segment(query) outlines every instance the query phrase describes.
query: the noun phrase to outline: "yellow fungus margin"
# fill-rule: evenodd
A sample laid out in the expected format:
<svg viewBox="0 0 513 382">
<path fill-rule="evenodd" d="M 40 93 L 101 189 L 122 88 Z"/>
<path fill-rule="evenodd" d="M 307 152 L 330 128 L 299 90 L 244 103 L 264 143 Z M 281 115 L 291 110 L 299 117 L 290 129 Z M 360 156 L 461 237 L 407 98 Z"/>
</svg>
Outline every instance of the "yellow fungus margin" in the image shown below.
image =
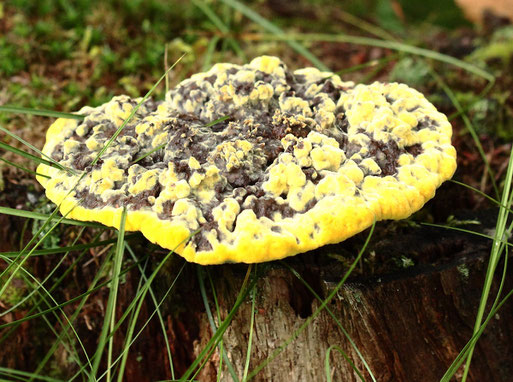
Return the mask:
<svg viewBox="0 0 513 382">
<path fill-rule="evenodd" d="M 286 75 L 286 66 L 277 58 L 263 56 L 244 66 L 217 64 L 208 72 L 195 75 L 170 92 L 158 107 L 150 107 L 135 118 L 131 135 L 120 136 L 106 151 L 104 161 L 93 169 L 77 168 L 87 174 L 73 176 L 42 163 L 36 171 L 49 177 L 37 176 L 49 199 L 60 206 L 61 213 L 78 220 L 99 222 L 107 226 L 118 228 L 123 207 L 118 200 L 144 199 L 144 204 L 130 204 L 127 210 L 126 231 L 140 231 L 151 242 L 177 252 L 188 261 L 203 264 L 234 262 L 254 263 L 275 260 L 345 240 L 369 227 L 375 221 L 406 218 L 421 208 L 435 193 L 437 187 L 452 176 L 456 168 L 456 152 L 451 143 L 452 125 L 420 93 L 402 84 L 386 84 L 356 85 L 342 82 L 336 75 L 308 67 Z M 59 119 L 49 127 L 43 153 L 60 157 L 63 165 L 76 168 L 80 162 L 90 160 L 105 142 L 109 123 L 116 128 L 130 112 L 137 101 L 124 97 L 117 97 L 100 108 L 84 108 L 81 112 L 88 115 L 87 121 Z M 250 176 L 270 158 L 261 139 L 259 114 L 274 104 L 271 134 L 278 134 L 279 153 L 259 176 L 260 188 L 241 199 L 236 199 L 244 187 L 239 179 L 230 180 L 234 170 L 244 169 Z M 200 122 L 217 119 L 216 110 L 224 107 L 230 116 L 248 108 L 238 122 L 226 122 L 225 129 L 240 135 L 220 136 L 221 132 L 204 133 Z M 177 140 L 180 153 L 166 151 L 161 166 L 145 167 L 132 159 L 167 141 Z M 180 160 L 177 156 L 195 145 L 200 154 Z M 183 244 L 195 231 L 208 246 L 202 247 L 193 239 Z M 257 205 L 270 200 L 275 204 L 262 213 Z M 96 200 L 88 207 L 82 201 L 83 194 Z M 203 134 L 201 143 L 193 143 L 192 135 Z M 232 184 L 224 194 L 215 190 Z M 150 194 L 157 187 L 162 189 L 157 195 Z M 296 85 L 290 85 L 290 76 L 296 79 Z M 195 118 L 183 119 L 184 113 Z M 187 130 L 193 131 L 189 142 Z"/>
</svg>

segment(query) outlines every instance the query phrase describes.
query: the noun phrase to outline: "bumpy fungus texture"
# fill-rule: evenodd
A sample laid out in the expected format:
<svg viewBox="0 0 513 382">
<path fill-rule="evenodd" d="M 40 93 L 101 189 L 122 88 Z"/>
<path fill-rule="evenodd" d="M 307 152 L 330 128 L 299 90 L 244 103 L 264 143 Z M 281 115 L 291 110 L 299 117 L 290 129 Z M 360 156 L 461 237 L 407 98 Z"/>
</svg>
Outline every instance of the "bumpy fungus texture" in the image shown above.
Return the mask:
<svg viewBox="0 0 513 382">
<path fill-rule="evenodd" d="M 51 178 L 38 177 L 50 200 L 60 205 L 61 212 L 74 219 L 100 222 L 118 228 L 123 207 L 127 209 L 126 230 L 141 232 L 151 241 L 169 249 L 174 249 L 189 261 L 205 264 L 232 262 L 260 262 L 278 259 L 344 240 L 370 226 L 374 220 L 406 218 L 434 196 L 436 188 L 454 173 L 456 153 L 451 143 L 451 125 L 420 92 L 398 83 L 362 85 L 342 81 L 337 75 L 312 68 L 290 71 L 278 58 L 263 56 L 246 65 L 216 64 L 210 71 L 194 75 L 169 92 L 163 102 L 146 101 L 97 163 L 92 165 L 93 159 L 141 100 L 120 96 L 97 108 L 85 107 L 79 112 L 87 116 L 82 120 L 58 119 L 48 130 L 44 152 L 63 165 L 76 170 L 76 175 L 42 164 L 37 170 Z M 196 235 L 184 246 L 183 241 L 196 230 Z M 222 122 L 211 123 L 228 115 Z"/>
</svg>

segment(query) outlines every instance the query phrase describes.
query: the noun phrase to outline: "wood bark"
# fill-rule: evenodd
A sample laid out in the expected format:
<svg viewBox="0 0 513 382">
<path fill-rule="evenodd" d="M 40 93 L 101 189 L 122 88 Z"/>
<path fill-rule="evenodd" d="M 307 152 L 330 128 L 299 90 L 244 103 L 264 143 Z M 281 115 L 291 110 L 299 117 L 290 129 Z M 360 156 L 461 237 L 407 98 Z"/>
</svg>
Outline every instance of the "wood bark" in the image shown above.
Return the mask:
<svg viewBox="0 0 513 382">
<path fill-rule="evenodd" d="M 329 309 L 349 335 L 377 381 L 438 381 L 471 336 L 483 285 L 490 249 L 490 241 L 476 236 L 453 231 L 380 222 L 373 240 L 357 270 L 328 304 Z M 341 279 L 365 238 L 364 234 L 335 246 L 329 246 L 279 262 L 257 265 L 255 312 L 249 370 L 253 370 L 266 360 L 310 319 L 304 330 L 254 377 L 254 381 L 325 381 L 325 358 L 327 350 L 336 345 L 342 349 L 368 382 L 372 380 L 359 355 L 335 320 L 326 309 L 311 320 L 320 303 L 287 266 L 296 270 L 322 299 L 326 298 Z M 205 267 L 187 263 L 172 292 L 161 307 L 167 339 L 170 345 L 176 378 L 183 374 L 204 348 L 213 333 L 200 292 L 198 274 L 210 274 L 216 293 L 222 319 L 226 318 L 236 301 L 248 267 L 240 264 Z M 477 344 L 468 381 L 511 381 L 513 374 L 513 304 L 508 301 L 493 318 Z M 154 317 L 130 349 L 125 375 L 125 381 L 152 381 L 172 378 L 161 324 Z M 32 371 L 52 343 L 41 335 L 46 328 L 42 320 L 31 320 L 23 324 L 16 333 L 16 341 L 7 343 L 0 350 L 0 366 Z M 238 310 L 223 337 L 223 348 L 238 377 L 242 377 L 246 361 L 252 306 L 248 296 Z M 104 307 L 108 298 L 108 287 L 93 296 L 74 324 L 88 354 L 94 354 L 103 321 Z M 79 294 L 95 275 L 95 266 L 89 265 L 74 270 L 68 287 L 62 290 L 62 300 Z M 347 360 L 337 351 L 331 352 L 329 369 L 334 381 L 356 381 L 360 379 Z M 119 293 L 116 317 L 120 317 L 133 299 L 139 282 L 139 273 L 135 270 L 126 275 Z M 177 255 L 158 276 L 153 287 L 157 295 L 168 289 L 183 261 Z M 216 381 L 221 356 L 217 348 L 196 377 L 200 381 Z M 64 379 L 78 371 L 62 348 L 53 366 Z M 10 230 L 21 230 L 23 221 L 1 217 L 5 223 L 0 242 L 4 251 L 14 247 L 8 236 Z M 43 278 L 57 259 L 38 257 L 30 265 L 37 276 Z M 496 210 L 479 218 L 481 226 L 466 227 L 489 234 L 494 229 Z M 145 322 L 155 308 L 148 297 L 140 313 L 139 323 Z M 209 279 L 204 277 L 210 310 L 217 316 Z M 227 382 L 233 379 L 224 362 L 219 379 Z M 513 288 L 511 266 L 506 275 L 505 294 Z M 122 345 L 126 324 L 115 335 L 115 344 Z M 140 256 L 147 250 L 147 241 L 139 245 L 132 243 Z M 493 300 L 499 282 L 496 278 L 490 295 Z M 23 318 L 24 311 L 18 311 L 11 319 Z M 405 268 L 397 264 L 409 265 L 408 259 L 415 265 Z M 160 261 L 159 254 L 152 254 L 155 262 Z M 70 315 L 74 307 L 69 305 L 66 309 Z"/>
<path fill-rule="evenodd" d="M 436 265 L 425 263 L 388 274 L 350 280 L 342 287 L 327 306 L 349 334 L 377 381 L 438 381 L 471 336 L 487 268 L 490 242 L 459 233 L 440 234 L 436 243 L 428 239 L 434 230 L 422 228 L 402 241 L 392 238 L 383 246 L 390 251 L 408 249 L 430 257 L 435 256 L 443 258 Z M 255 317 L 249 370 L 255 368 L 269 357 L 297 331 L 321 304 L 296 277 L 284 266 L 275 263 L 261 271 L 257 285 Z M 366 380 L 372 380 L 356 350 L 327 310 L 323 310 L 304 330 L 300 335 L 255 376 L 255 381 L 308 381 L 325 380 L 325 356 L 328 348 L 335 345 L 343 349 Z M 476 347 L 468 381 L 511 381 L 513 377 L 513 303 L 504 305 L 491 321 Z M 241 307 L 224 336 L 223 346 L 240 379 L 246 360 L 252 304 L 247 300 Z M 313 264 L 307 253 L 289 262 L 323 298 L 329 295 L 344 273 L 337 267 Z M 244 275 L 239 266 L 210 267 L 223 317 L 227 315 L 240 289 Z M 192 360 L 203 349 L 212 333 L 204 308 L 195 297 L 195 303 L 188 306 L 195 319 L 182 323 L 188 333 L 187 325 L 196 326 Z M 333 351 L 330 357 L 330 372 L 334 381 L 361 381 L 356 372 L 340 353 Z M 200 380 L 215 380 L 220 356 L 218 352 L 200 373 Z M 508 270 L 505 291 L 512 290 L 512 272 Z M 221 380 L 233 380 L 224 367 Z M 499 280 L 497 279 L 489 299 L 493 301 Z M 461 377 L 461 368 L 456 375 L 456 381 Z M 215 311 L 213 300 L 209 306 Z"/>
<path fill-rule="evenodd" d="M 486 267 L 482 254 L 470 253 L 459 261 L 441 268 L 427 269 L 398 276 L 363 282 L 351 282 L 343 286 L 328 306 L 349 334 L 378 381 L 438 381 L 471 336 Z M 297 330 L 321 304 L 312 299 L 293 275 L 286 269 L 272 269 L 257 284 L 258 292 L 251 355 L 250 370 L 265 360 Z M 294 341 L 256 376 L 257 381 L 285 380 L 304 381 L 324 380 L 324 365 L 326 350 L 336 344 L 342 348 L 367 380 L 371 379 L 356 351 L 331 316 L 324 310 Z M 513 375 L 513 315 L 511 304 L 507 304 L 494 318 L 478 343 L 472 364 L 469 381 L 510 381 Z M 251 305 L 247 302 L 241 308 L 224 337 L 223 345 L 239 376 L 244 369 L 250 325 Z M 336 351 L 330 357 L 331 373 L 335 381 L 356 381 L 360 380 L 348 362 Z M 195 343 L 194 354 L 198 355 L 210 336 L 210 328 L 206 315 L 201 314 L 199 333 L 205 334 Z M 225 315 L 233 302 L 239 283 L 225 281 L 224 293 L 230 297 L 220 300 Z M 219 354 L 201 374 L 205 380 L 214 378 Z M 323 289 L 326 296 L 333 287 L 333 282 L 324 282 Z M 222 380 L 231 380 L 231 376 L 225 370 Z"/>
</svg>

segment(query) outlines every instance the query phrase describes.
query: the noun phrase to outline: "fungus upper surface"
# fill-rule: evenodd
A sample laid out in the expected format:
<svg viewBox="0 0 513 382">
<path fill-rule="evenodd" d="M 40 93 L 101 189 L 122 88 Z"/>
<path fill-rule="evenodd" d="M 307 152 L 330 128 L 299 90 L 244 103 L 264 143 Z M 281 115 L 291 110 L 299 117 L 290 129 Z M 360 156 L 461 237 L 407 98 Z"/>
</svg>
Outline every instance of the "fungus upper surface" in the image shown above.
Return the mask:
<svg viewBox="0 0 513 382">
<path fill-rule="evenodd" d="M 456 153 L 451 143 L 452 126 L 419 91 L 397 83 L 362 85 L 342 81 L 337 75 L 312 68 L 290 71 L 278 58 L 263 56 L 246 65 L 216 64 L 209 72 L 196 74 L 168 92 L 164 102 L 145 101 L 94 166 L 92 161 L 141 100 L 120 96 L 97 108 L 85 107 L 79 112 L 87 116 L 82 120 L 58 119 L 48 130 L 44 153 L 63 165 L 76 170 L 76 175 L 42 164 L 37 171 L 51 178 L 38 177 L 50 200 L 60 205 L 62 214 L 75 219 L 96 221 L 118 228 L 123 207 L 127 209 L 126 230 L 140 230 L 150 241 L 176 251 L 190 261 L 205 264 L 232 262 L 259 262 L 277 259 L 341 241 L 367 228 L 376 220 L 405 218 L 422 207 L 443 181 L 451 177 L 456 167 Z M 197 231 L 191 240 L 183 244 L 187 237 Z"/>
</svg>

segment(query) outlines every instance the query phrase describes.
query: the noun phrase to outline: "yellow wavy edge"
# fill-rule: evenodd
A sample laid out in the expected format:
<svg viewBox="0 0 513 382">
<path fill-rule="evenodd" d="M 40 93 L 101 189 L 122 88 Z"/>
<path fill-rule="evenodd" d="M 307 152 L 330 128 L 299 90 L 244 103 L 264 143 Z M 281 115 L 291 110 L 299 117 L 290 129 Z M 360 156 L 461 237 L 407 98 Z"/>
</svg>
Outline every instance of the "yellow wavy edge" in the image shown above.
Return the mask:
<svg viewBox="0 0 513 382">
<path fill-rule="evenodd" d="M 126 231 L 140 231 L 148 240 L 165 248 L 172 250 L 184 257 L 187 261 L 205 265 L 220 264 L 228 262 L 256 263 L 280 259 L 317 248 L 321 246 L 340 242 L 370 227 L 374 221 L 389 219 L 403 219 L 422 208 L 426 201 L 432 198 L 437 187 L 452 176 L 456 168 L 456 150 L 450 145 L 445 145 L 441 160 L 438 166 L 438 173 L 433 173 L 416 163 L 400 167 L 398 177 L 416 167 L 422 168 L 431 175 L 423 177 L 422 182 L 413 182 L 411 176 L 404 176 L 404 184 L 387 177 L 367 177 L 365 182 L 373 183 L 366 192 L 366 201 L 357 196 L 334 195 L 320 200 L 315 207 L 303 214 L 297 214 L 280 222 L 280 226 L 285 228 L 287 234 L 272 234 L 255 240 L 254 234 L 259 231 L 257 226 L 264 224 L 263 218 L 250 220 L 242 224 L 236 224 L 237 245 L 215 244 L 211 251 L 196 252 L 192 245 L 183 243 L 192 233 L 185 225 L 169 220 L 160 220 L 156 213 L 148 210 L 127 211 Z M 59 206 L 61 213 L 73 219 L 84 221 L 95 221 L 119 229 L 122 208 L 107 207 L 100 209 L 87 209 L 79 205 L 73 193 L 61 192 L 45 186 L 48 181 L 45 177 L 37 176 L 37 180 L 45 187 L 47 197 Z M 60 132 L 65 121 L 57 120 L 47 131 L 47 140 L 43 152 L 47 153 Z M 52 177 L 58 170 L 41 163 L 37 170 L 40 174 Z M 314 224 L 319 227 L 318 232 L 311 238 L 309 234 Z"/>
</svg>

